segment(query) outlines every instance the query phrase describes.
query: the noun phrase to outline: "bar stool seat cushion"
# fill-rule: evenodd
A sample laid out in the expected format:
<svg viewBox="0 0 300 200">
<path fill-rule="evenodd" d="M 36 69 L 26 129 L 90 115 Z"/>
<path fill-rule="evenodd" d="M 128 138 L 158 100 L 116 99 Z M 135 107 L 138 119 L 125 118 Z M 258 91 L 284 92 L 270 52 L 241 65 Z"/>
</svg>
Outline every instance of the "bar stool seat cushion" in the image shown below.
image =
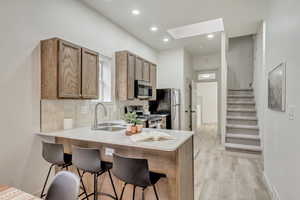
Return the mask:
<svg viewBox="0 0 300 200">
<path fill-rule="evenodd" d="M 65 154 L 63 155 L 64 157 L 63 161 L 60 161 L 52 164 L 57 164 L 55 165 L 62 167 L 60 166 L 71 165 L 72 163 L 72 155 L 70 154 L 63 153 Z"/>
<path fill-rule="evenodd" d="M 102 170 L 106 171 L 112 169 L 113 165 L 111 162 L 101 161 L 101 164 Z"/>
<path fill-rule="evenodd" d="M 64 153 L 64 164 L 68 165 L 72 163 L 72 155 L 70 154 Z"/>
<path fill-rule="evenodd" d="M 156 184 L 159 180 L 161 178 L 165 178 L 166 176 L 167 175 L 163 174 L 152 172 L 150 170 L 149 174 L 150 172 L 150 180 L 152 185 Z"/>
</svg>

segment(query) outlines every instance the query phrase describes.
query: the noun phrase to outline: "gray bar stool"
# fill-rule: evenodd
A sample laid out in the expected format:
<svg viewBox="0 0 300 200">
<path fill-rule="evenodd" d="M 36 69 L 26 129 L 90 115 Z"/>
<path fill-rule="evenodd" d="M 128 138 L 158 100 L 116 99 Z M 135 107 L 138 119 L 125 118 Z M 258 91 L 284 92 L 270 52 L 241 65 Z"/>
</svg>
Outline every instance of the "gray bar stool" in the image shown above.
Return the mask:
<svg viewBox="0 0 300 200">
<path fill-rule="evenodd" d="M 43 187 L 42 192 L 40 196 L 41 198 L 45 196 L 44 192 L 52 169 L 55 166 L 59 167 L 62 169 L 66 168 L 68 171 L 68 167 L 72 165 L 72 155 L 64 153 L 64 148 L 62 144 L 56 144 L 52 143 L 42 142 L 43 147 L 42 148 L 42 155 L 45 160 L 51 164 L 49 170 Z"/>
<path fill-rule="evenodd" d="M 74 166 L 77 167 L 77 171 L 79 175 L 82 186 L 84 191 L 80 196 L 84 194 L 87 196 L 83 199 L 89 199 L 87 198 L 93 195 L 94 195 L 94 200 L 98 200 L 98 195 L 104 195 L 110 197 L 110 198 L 118 200 L 118 197 L 116 191 L 115 186 L 113 182 L 110 170 L 112 167 L 112 163 L 101 161 L 100 156 L 100 150 L 96 148 L 82 148 L 73 146 L 73 148 L 72 152 L 73 156 L 72 161 Z M 98 192 L 98 177 L 107 172 L 108 172 L 110 180 L 114 193 L 115 196 L 110 195 L 112 194 L 102 193 Z M 83 182 L 83 177 L 85 173 L 89 173 L 93 175 L 94 177 L 94 192 L 90 194 L 87 193 L 86 188 Z M 83 173 L 80 173 L 79 169 L 83 171 Z"/>
<path fill-rule="evenodd" d="M 113 168 L 112 170 L 114 175 L 121 180 L 125 182 L 122 191 L 120 198 L 120 200 L 122 200 L 124 191 L 127 184 L 131 184 L 134 186 L 133 189 L 133 200 L 135 199 L 135 193 L 136 187 L 141 187 L 143 191 L 142 192 L 142 199 L 144 200 L 144 191 L 147 187 L 152 186 L 157 200 L 159 200 L 158 194 L 155 185 L 160 179 L 160 178 L 164 178 L 167 176 L 166 175 L 153 172 L 149 171 L 148 161 L 145 159 L 130 158 L 119 156 L 121 155 L 114 154 L 113 157 Z"/>
<path fill-rule="evenodd" d="M 70 172 L 65 171 L 61 171 L 55 176 L 50 186 L 45 199 L 48 200 L 78 200 L 78 198 L 80 187 L 80 180 L 78 176 Z"/>
</svg>

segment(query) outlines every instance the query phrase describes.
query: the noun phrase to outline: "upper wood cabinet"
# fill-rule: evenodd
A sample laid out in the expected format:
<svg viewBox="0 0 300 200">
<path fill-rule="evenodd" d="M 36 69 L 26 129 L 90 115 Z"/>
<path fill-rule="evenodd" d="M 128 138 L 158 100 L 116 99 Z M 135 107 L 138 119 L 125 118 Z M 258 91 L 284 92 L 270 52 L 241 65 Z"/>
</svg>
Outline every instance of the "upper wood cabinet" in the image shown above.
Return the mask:
<svg viewBox="0 0 300 200">
<path fill-rule="evenodd" d="M 59 53 L 58 72 L 58 97 L 61 98 L 72 98 L 76 99 L 81 97 L 81 47 L 65 41 L 59 40 L 59 48 L 58 55 Z"/>
<path fill-rule="evenodd" d="M 141 80 L 148 81 L 152 84 L 153 90 L 153 96 L 150 100 L 156 100 L 156 65 L 149 62 L 136 55 L 133 54 L 127 51 L 120 51 L 116 53 L 116 87 L 118 99 L 122 101 L 131 100 L 135 100 L 135 80 Z"/>
<path fill-rule="evenodd" d="M 83 98 L 90 99 L 98 99 L 98 87 L 99 83 L 98 79 L 99 63 L 99 58 L 98 53 L 86 49 L 74 44 L 57 38 L 41 41 L 41 93 L 42 99 L 79 99 Z"/>
<path fill-rule="evenodd" d="M 139 57 L 136 57 L 135 68 L 135 80 L 143 80 L 143 67 L 144 69 L 143 63 L 143 59 Z"/>
<path fill-rule="evenodd" d="M 157 96 L 157 90 L 156 92 L 157 86 L 157 68 L 155 64 L 150 64 L 150 82 L 152 86 L 152 97 L 149 99 L 152 101 L 156 100 Z"/>
<path fill-rule="evenodd" d="M 145 81 L 150 81 L 150 63 L 146 61 L 144 61 L 143 64 L 143 74 L 142 79 Z"/>
<path fill-rule="evenodd" d="M 135 55 L 132 54 L 126 51 L 119 51 L 121 52 L 116 52 L 116 71 L 117 91 L 117 95 L 119 99 L 119 100 L 123 101 L 128 100 L 132 100 L 135 98 L 134 95 L 134 91 L 135 71 L 135 67 L 136 59 Z"/>
<path fill-rule="evenodd" d="M 127 99 L 133 99 L 135 98 L 134 94 L 135 96 L 134 88 L 135 90 L 135 55 L 128 53 L 128 64 L 127 73 L 128 77 L 127 84 L 128 85 L 127 90 Z"/>
<path fill-rule="evenodd" d="M 99 88 L 99 57 L 98 53 L 84 48 L 82 50 L 82 89 L 81 94 L 82 92 L 82 98 L 89 99 L 96 99 L 98 98 Z"/>
</svg>

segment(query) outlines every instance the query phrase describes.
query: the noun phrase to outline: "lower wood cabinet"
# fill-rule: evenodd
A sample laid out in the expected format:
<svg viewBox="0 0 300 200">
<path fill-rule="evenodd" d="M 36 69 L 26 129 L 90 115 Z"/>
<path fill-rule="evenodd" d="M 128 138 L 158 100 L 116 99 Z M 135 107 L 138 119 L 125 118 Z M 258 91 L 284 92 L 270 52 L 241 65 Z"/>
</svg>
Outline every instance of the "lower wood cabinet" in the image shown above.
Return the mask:
<svg viewBox="0 0 300 200">
<path fill-rule="evenodd" d="M 42 99 L 79 99 L 83 98 L 90 99 L 98 99 L 98 94 L 99 82 L 98 78 L 99 64 L 99 58 L 98 53 L 58 38 L 55 38 L 41 41 L 41 86 L 41 93 Z"/>
<path fill-rule="evenodd" d="M 162 129 L 166 129 L 167 127 L 167 116 L 163 116 L 160 124 L 160 128 Z"/>
</svg>

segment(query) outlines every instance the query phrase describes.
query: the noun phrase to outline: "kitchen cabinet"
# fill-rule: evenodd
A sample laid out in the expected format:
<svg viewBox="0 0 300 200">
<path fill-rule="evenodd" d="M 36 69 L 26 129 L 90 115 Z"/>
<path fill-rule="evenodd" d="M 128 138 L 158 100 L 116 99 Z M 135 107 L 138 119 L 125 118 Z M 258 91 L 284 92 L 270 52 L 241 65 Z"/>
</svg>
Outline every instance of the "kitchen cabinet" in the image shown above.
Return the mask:
<svg viewBox="0 0 300 200">
<path fill-rule="evenodd" d="M 82 92 L 82 98 L 87 99 L 96 99 L 98 98 L 99 88 L 99 58 L 98 53 L 84 48 L 82 50 L 82 89 L 81 94 Z"/>
<path fill-rule="evenodd" d="M 58 97 L 61 98 L 80 98 L 81 94 L 80 90 L 81 88 L 81 48 L 78 46 L 71 43 L 64 41 L 60 40 L 58 41 L 59 45 L 58 72 Z"/>
<path fill-rule="evenodd" d="M 132 54 L 126 51 L 119 51 L 121 52 L 116 52 L 116 71 L 117 91 L 117 95 L 119 99 L 119 100 L 123 101 L 130 100 L 134 100 L 134 91 L 135 87 L 134 83 L 135 79 L 135 67 L 136 59 L 135 55 Z"/>
<path fill-rule="evenodd" d="M 151 101 L 155 101 L 156 100 L 157 92 L 156 93 L 157 85 L 157 68 L 155 64 L 150 64 L 150 81 L 152 88 L 152 97 L 150 99 Z"/>
<path fill-rule="evenodd" d="M 167 116 L 162 116 L 162 119 L 160 125 L 161 130 L 162 129 L 166 129 L 167 127 Z"/>
<path fill-rule="evenodd" d="M 143 71 L 144 65 L 143 67 L 144 63 L 143 65 L 143 59 L 139 57 L 136 57 L 135 70 L 135 80 L 143 80 Z"/>
<path fill-rule="evenodd" d="M 98 99 L 98 88 L 99 80 L 98 82 L 99 59 L 98 53 L 92 51 L 81 47 L 72 43 L 56 38 L 41 41 L 41 95 L 42 99 L 79 99 L 83 98 L 88 99 Z"/>
<path fill-rule="evenodd" d="M 143 70 L 142 75 L 143 73 L 142 80 L 146 81 L 150 81 L 150 63 L 146 61 L 144 61 L 143 64 Z"/>
<path fill-rule="evenodd" d="M 150 82 L 153 88 L 152 94 L 153 94 L 151 98 L 146 100 L 156 100 L 156 65 L 151 63 L 140 57 L 128 51 L 120 51 L 116 53 L 116 89 L 118 98 L 122 101 L 131 100 L 135 100 L 135 80 L 141 80 Z"/>
</svg>

